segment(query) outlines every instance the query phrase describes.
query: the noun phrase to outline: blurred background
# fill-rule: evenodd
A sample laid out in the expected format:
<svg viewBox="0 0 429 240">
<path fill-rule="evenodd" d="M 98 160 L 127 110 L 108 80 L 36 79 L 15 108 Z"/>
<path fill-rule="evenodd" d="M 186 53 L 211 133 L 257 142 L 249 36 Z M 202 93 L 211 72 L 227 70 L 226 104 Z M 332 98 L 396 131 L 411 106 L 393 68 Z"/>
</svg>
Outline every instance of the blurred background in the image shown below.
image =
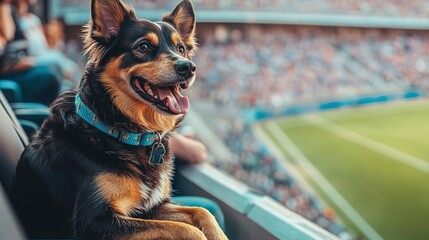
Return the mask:
<svg viewBox="0 0 429 240">
<path fill-rule="evenodd" d="M 270 196 L 287 208 L 301 215 L 343 239 L 429 239 L 429 233 L 429 140 L 429 103 L 427 99 L 429 86 L 429 0 L 193 0 L 197 14 L 197 34 L 199 50 L 193 60 L 197 65 L 197 83 L 189 91 L 192 109 L 180 131 L 204 141 L 210 152 L 210 163 L 214 166 L 262 193 Z M 30 10 L 41 19 L 48 48 L 63 53 L 74 65 L 66 75 L 72 81 L 81 77 L 86 61 L 81 52 L 82 48 L 80 37 L 81 28 L 89 19 L 89 0 L 39 0 Z M 175 0 L 129 0 L 141 18 L 157 20 L 177 4 Z"/>
</svg>

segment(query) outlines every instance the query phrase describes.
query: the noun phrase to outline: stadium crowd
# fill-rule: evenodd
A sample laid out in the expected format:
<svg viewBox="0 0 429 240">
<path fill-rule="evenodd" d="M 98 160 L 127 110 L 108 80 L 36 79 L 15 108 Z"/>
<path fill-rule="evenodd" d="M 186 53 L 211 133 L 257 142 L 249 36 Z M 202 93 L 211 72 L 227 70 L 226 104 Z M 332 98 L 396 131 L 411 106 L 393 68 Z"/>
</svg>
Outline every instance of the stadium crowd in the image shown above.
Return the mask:
<svg viewBox="0 0 429 240">
<path fill-rule="evenodd" d="M 253 133 L 251 122 L 242 115 L 243 110 L 250 107 L 263 108 L 280 108 L 297 103 L 325 99 L 339 99 L 383 92 L 401 91 L 417 87 L 427 87 L 428 61 L 429 33 L 420 31 L 392 30 L 378 30 L 351 28 L 287 27 L 282 26 L 274 27 L 248 27 L 237 29 L 218 26 L 214 32 L 214 36 L 203 38 L 200 50 L 194 59 L 199 69 L 198 73 L 199 83 L 195 87 L 199 89 L 191 91 L 197 109 L 215 131 L 217 135 L 236 156 L 235 161 L 214 161 L 215 165 L 258 190 L 271 196 L 289 208 L 345 239 L 352 238 L 350 233 L 343 228 L 332 209 L 323 205 L 296 182 L 273 154 L 269 152 L 262 141 Z"/>
<path fill-rule="evenodd" d="M 427 76 L 429 72 L 428 66 L 429 36 L 428 32 L 422 31 L 392 30 L 376 30 L 353 28 L 287 27 L 271 27 L 267 30 L 260 26 L 255 26 L 244 29 L 228 29 L 223 26 L 218 26 L 213 38 L 204 41 L 203 46 L 196 56 L 196 62 L 200 69 L 199 76 L 203 83 L 200 92 L 201 96 L 210 96 L 210 99 L 219 103 L 233 103 L 240 107 L 282 107 L 295 103 L 322 99 L 345 98 L 383 92 L 399 91 L 428 85 Z"/>
<path fill-rule="evenodd" d="M 279 11 L 291 13 L 308 13 L 337 14 L 347 14 L 370 15 L 382 16 L 405 17 L 429 17 L 429 3 L 424 0 L 409 0 L 405 1 L 397 0 L 391 0 L 387 1 L 379 0 L 362 0 L 358 1 L 348 0 L 308 0 L 304 1 L 296 0 L 222 0 L 218 1 L 204 0 L 192 0 L 197 9 L 220 10 L 262 10 Z M 147 0 L 143 1 L 137 0 L 127 0 L 135 7 L 141 9 L 172 9 L 177 2 L 169 0 Z M 88 1 L 84 0 L 66 0 L 63 4 L 67 6 L 78 6 L 84 8 L 88 7 Z"/>
</svg>

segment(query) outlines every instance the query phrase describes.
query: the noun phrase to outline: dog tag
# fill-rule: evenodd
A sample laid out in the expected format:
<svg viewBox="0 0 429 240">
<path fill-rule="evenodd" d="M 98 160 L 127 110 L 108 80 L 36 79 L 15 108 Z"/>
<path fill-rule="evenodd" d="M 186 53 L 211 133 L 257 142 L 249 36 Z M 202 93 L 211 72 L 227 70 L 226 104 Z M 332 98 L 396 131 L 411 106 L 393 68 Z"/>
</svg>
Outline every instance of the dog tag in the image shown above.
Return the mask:
<svg viewBox="0 0 429 240">
<path fill-rule="evenodd" d="M 152 147 L 151 153 L 149 161 L 152 164 L 160 165 L 163 163 L 164 159 L 163 160 L 164 155 L 166 152 L 164 145 L 161 143 L 154 143 Z"/>
</svg>

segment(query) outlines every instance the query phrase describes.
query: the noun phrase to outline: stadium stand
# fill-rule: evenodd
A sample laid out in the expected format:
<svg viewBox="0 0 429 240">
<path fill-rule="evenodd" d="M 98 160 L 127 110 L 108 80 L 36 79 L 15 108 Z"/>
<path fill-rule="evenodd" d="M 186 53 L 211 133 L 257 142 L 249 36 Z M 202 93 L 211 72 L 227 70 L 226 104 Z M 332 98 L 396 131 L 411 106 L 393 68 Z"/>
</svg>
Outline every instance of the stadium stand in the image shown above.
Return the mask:
<svg viewBox="0 0 429 240">
<path fill-rule="evenodd" d="M 348 98 L 382 92 L 390 92 L 419 87 L 427 87 L 428 83 L 424 78 L 428 73 L 428 33 L 423 31 L 391 30 L 377 30 L 353 28 L 283 27 L 260 27 L 236 28 L 218 27 L 225 31 L 224 37 L 218 37 L 218 40 L 204 42 L 195 59 L 200 69 L 199 76 L 202 80 L 200 96 L 210 96 L 211 100 L 221 103 L 228 101 L 239 106 L 283 107 L 293 103 L 332 98 Z"/>
<path fill-rule="evenodd" d="M 249 109 L 263 109 L 274 112 L 283 110 L 296 104 L 330 101 L 330 104 L 320 105 L 321 109 L 343 106 L 343 99 L 380 95 L 378 102 L 389 98 L 385 93 L 400 92 L 417 89 L 425 89 L 429 88 L 428 73 L 429 35 L 427 31 L 413 30 L 296 26 L 275 25 L 215 24 L 206 23 L 199 25 L 201 46 L 195 60 L 198 66 L 199 82 L 196 86 L 198 90 L 191 91 L 193 106 L 230 152 L 230 159 L 217 158 L 213 161 L 213 165 L 246 183 L 256 191 L 269 195 L 288 208 L 307 218 L 344 239 L 352 239 L 350 231 L 344 227 L 333 211 L 299 183 L 293 174 L 283 167 L 279 161 L 253 133 L 251 119 L 247 118 L 242 113 Z M 283 13 L 329 14 L 346 15 L 425 18 L 429 15 L 429 4 L 424 0 L 401 1 L 384 1 L 376 0 L 354 1 L 328 0 L 319 1 L 273 0 L 232 1 L 228 0 L 217 1 L 193 0 L 197 8 L 207 10 L 215 13 L 219 22 L 223 22 L 218 11 L 224 10 L 266 11 L 279 11 Z M 141 1 L 129 0 L 138 9 L 163 10 L 172 8 L 175 1 Z M 62 10 L 79 11 L 88 9 L 88 0 L 60 1 Z M 76 41 L 70 43 L 67 52 L 76 54 Z M 72 23 L 87 21 L 84 17 L 78 21 L 66 17 Z M 373 97 L 359 99 L 363 104 Z M 409 95 L 413 96 L 419 93 L 411 91 Z"/>
<path fill-rule="evenodd" d="M 214 35 L 202 40 L 201 48 L 195 60 L 200 69 L 199 76 L 201 83 L 193 101 L 195 107 L 235 156 L 235 161 L 215 161 L 214 165 L 262 192 L 271 196 L 287 207 L 343 238 L 350 238 L 351 234 L 344 228 L 330 208 L 322 204 L 298 184 L 294 178 L 280 166 L 280 161 L 273 156 L 253 132 L 251 119 L 244 117 L 242 113 L 249 109 L 271 109 L 272 112 L 302 103 L 330 101 L 360 97 L 354 104 L 364 104 L 387 101 L 389 97 L 376 94 L 400 92 L 413 89 L 427 88 L 427 54 L 416 54 L 419 50 L 428 51 L 428 32 L 421 31 L 343 28 L 329 28 L 294 26 L 248 26 L 243 27 L 218 25 Z M 335 107 L 347 103 L 336 101 Z M 379 97 L 361 97 L 376 95 Z"/>
</svg>

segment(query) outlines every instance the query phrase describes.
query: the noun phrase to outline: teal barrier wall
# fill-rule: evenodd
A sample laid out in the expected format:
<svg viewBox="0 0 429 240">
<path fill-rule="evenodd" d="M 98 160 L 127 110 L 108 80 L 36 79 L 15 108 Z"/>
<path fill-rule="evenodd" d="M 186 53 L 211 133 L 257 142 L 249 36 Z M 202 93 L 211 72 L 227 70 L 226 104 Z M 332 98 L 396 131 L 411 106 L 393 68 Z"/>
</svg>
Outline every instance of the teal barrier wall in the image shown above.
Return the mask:
<svg viewBox="0 0 429 240">
<path fill-rule="evenodd" d="M 265 110 L 252 109 L 248 109 L 244 110 L 244 115 L 246 120 L 253 121 L 257 121 L 270 118 L 277 117 L 293 115 L 301 114 L 306 112 L 315 111 L 324 111 L 337 109 L 347 107 L 365 106 L 369 105 L 385 103 L 393 101 L 402 99 L 409 100 L 415 99 L 423 97 L 423 93 L 419 90 L 409 90 L 402 93 L 390 94 L 386 94 L 370 96 L 360 97 L 351 99 L 337 100 L 328 101 L 310 104 L 293 106 L 294 107 L 289 107 L 282 111 L 276 111 L 264 109 Z"/>
</svg>

